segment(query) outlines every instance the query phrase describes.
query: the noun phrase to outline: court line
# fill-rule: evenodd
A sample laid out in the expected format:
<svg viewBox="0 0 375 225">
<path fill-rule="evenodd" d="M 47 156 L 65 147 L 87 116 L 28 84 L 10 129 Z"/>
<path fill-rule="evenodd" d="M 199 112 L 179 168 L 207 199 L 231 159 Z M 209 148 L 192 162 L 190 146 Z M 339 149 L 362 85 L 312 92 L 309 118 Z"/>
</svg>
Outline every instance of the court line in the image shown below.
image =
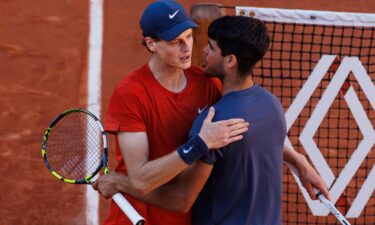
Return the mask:
<svg viewBox="0 0 375 225">
<path fill-rule="evenodd" d="M 88 65 L 88 78 L 87 103 L 87 107 L 89 111 L 93 113 L 100 118 L 101 114 L 101 72 L 103 32 L 103 0 L 90 0 L 89 17 L 90 28 L 89 32 Z M 86 224 L 91 225 L 99 225 L 99 198 L 98 193 L 91 188 L 91 186 L 86 186 Z"/>
</svg>

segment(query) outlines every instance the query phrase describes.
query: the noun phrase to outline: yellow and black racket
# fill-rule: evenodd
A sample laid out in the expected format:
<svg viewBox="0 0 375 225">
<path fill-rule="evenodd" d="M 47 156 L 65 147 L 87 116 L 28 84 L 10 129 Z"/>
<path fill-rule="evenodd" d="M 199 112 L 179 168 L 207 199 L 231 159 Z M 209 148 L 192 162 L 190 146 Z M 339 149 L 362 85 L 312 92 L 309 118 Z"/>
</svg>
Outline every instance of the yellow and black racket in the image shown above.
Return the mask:
<svg viewBox="0 0 375 225">
<path fill-rule="evenodd" d="M 42 143 L 42 156 L 45 164 L 49 171 L 57 178 L 62 181 L 72 184 L 93 184 L 92 178 L 103 168 L 106 174 L 109 172 L 107 155 L 108 147 L 107 136 L 99 119 L 92 113 L 84 109 L 73 109 L 65 111 L 56 117 L 51 123 L 44 135 Z M 111 197 L 128 217 L 134 225 L 144 225 L 145 221 L 123 196 L 119 192 Z"/>
</svg>

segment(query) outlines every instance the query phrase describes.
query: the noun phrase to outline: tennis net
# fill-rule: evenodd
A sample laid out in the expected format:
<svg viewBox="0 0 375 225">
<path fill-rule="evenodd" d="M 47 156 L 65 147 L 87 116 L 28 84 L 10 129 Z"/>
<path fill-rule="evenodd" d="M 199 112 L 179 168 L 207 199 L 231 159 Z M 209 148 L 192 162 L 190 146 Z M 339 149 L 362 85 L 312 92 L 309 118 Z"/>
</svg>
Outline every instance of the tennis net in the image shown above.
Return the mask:
<svg viewBox="0 0 375 225">
<path fill-rule="evenodd" d="M 332 196 L 332 201 L 352 224 L 375 224 L 375 146 L 375 85 L 375 14 L 363 14 L 275 9 L 270 8 L 236 7 L 236 15 L 251 16 L 265 21 L 272 39 L 271 49 L 253 71 L 254 80 L 279 97 L 286 111 L 288 134 L 287 143 L 308 158 L 328 185 Z M 291 172 L 285 167 L 283 183 L 283 224 L 340 224 L 320 202 L 311 200 L 300 184 L 297 184 Z"/>
</svg>

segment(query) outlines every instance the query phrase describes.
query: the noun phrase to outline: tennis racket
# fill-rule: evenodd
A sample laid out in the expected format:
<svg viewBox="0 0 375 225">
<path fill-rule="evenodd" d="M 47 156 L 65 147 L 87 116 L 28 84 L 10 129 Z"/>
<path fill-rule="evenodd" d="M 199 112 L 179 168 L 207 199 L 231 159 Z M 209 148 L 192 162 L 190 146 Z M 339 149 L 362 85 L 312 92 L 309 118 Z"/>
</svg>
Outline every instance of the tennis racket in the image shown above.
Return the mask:
<svg viewBox="0 0 375 225">
<path fill-rule="evenodd" d="M 341 213 L 334 205 L 331 201 L 330 201 L 320 192 L 316 189 L 314 187 L 314 191 L 317 197 L 330 211 L 338 220 L 341 224 L 346 225 L 351 225 L 347 220 Z M 288 163 L 286 163 L 288 166 L 292 171 L 294 173 L 299 177 L 299 173 L 297 169 L 292 165 Z"/>
<path fill-rule="evenodd" d="M 58 179 L 67 183 L 74 184 L 93 184 L 92 178 L 103 168 L 106 175 L 109 171 L 107 153 L 108 149 L 107 138 L 100 120 L 92 113 L 84 109 L 70 109 L 60 114 L 51 122 L 44 135 L 42 143 L 42 156 L 45 164 L 49 171 Z M 145 221 L 123 196 L 117 192 L 112 198 L 134 225 L 144 225 Z"/>
</svg>

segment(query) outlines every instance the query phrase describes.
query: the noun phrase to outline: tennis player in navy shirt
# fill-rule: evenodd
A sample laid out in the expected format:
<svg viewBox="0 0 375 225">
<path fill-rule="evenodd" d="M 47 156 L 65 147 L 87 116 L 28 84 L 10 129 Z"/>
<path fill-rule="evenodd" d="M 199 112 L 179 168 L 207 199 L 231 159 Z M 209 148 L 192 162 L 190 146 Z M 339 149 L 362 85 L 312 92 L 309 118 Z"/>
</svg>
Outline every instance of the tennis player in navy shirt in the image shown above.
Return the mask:
<svg viewBox="0 0 375 225">
<path fill-rule="evenodd" d="M 278 99 L 268 91 L 253 82 L 251 72 L 255 64 L 262 59 L 268 48 L 270 40 L 265 26 L 261 21 L 249 17 L 227 16 L 214 21 L 210 26 L 208 32 L 209 40 L 208 45 L 205 49 L 206 59 L 205 71 L 220 78 L 223 83 L 223 98 L 214 105 L 215 111 L 215 121 L 236 117 L 243 118 L 250 123 L 250 128 L 241 140 L 230 144 L 220 150 L 207 153 L 200 161 L 214 165 L 211 174 L 193 206 L 193 225 L 209 225 L 213 224 L 228 225 L 276 225 L 281 224 L 283 148 L 286 135 L 286 123 L 283 108 Z M 209 110 L 206 110 L 196 119 L 189 134 L 194 135 L 198 133 Z"/>
<path fill-rule="evenodd" d="M 222 225 L 243 224 L 265 224 L 274 225 L 281 224 L 282 170 L 282 159 L 283 145 L 286 132 L 285 121 L 280 103 L 273 95 L 258 85 L 254 85 L 244 90 L 229 92 L 215 105 L 216 113 L 214 119 L 220 120 L 233 117 L 235 115 L 240 116 L 250 123 L 251 127 L 242 140 L 231 144 L 205 157 L 204 161 L 214 166 L 209 178 L 193 207 L 193 225 L 199 225 L 218 224 Z M 204 113 L 195 121 L 192 133 L 199 131 Z"/>
</svg>

